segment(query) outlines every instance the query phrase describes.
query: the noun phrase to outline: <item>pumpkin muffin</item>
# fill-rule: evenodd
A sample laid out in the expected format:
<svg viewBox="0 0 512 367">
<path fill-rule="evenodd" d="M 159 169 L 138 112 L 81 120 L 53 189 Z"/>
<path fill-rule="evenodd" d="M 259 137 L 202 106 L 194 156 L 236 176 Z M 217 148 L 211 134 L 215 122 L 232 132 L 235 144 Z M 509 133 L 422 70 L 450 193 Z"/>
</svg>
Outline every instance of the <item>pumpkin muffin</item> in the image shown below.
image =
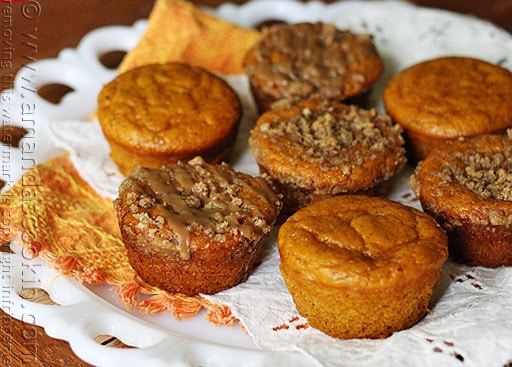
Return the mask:
<svg viewBox="0 0 512 367">
<path fill-rule="evenodd" d="M 318 97 L 342 101 L 352 97 L 361 96 L 370 89 L 383 72 L 383 64 L 371 37 L 365 34 L 355 34 L 346 30 L 339 30 L 332 24 L 318 23 L 280 24 L 264 28 L 262 37 L 247 53 L 242 64 L 249 81 L 254 98 L 260 112 L 268 111 L 274 103 L 282 99 L 294 101 L 308 97 Z"/>
<path fill-rule="evenodd" d="M 415 162 L 424 159 L 433 148 L 444 142 L 462 137 L 469 137 L 489 133 L 502 133 L 512 125 L 512 73 L 502 67 L 480 60 L 468 57 L 443 57 L 418 63 L 396 74 L 384 89 L 383 99 L 386 111 L 392 118 L 404 128 L 409 160 Z"/>
<path fill-rule="evenodd" d="M 273 191 L 263 179 L 236 172 L 226 163 L 215 165 L 205 163 L 202 158 L 197 157 L 186 163 L 180 162 L 155 169 L 136 167 L 120 186 L 119 196 L 114 203 L 130 263 L 140 278 L 146 283 L 173 293 L 179 293 L 191 296 L 199 294 L 212 294 L 237 285 L 248 277 L 256 262 L 264 240 L 272 228 L 281 208 L 281 203 Z"/>
<path fill-rule="evenodd" d="M 179 63 L 147 65 L 128 70 L 103 87 L 98 98 L 98 118 L 106 139 L 111 147 L 111 157 L 123 174 L 127 175 L 137 165 L 153 168 L 180 160 L 187 160 L 199 155 L 212 164 L 227 159 L 234 142 L 242 115 L 242 106 L 238 96 L 224 80 L 203 69 Z"/>
<path fill-rule="evenodd" d="M 251 133 L 249 140 L 250 149 L 263 174 L 282 195 L 287 212 L 293 212 L 316 201 L 334 195 L 364 192 L 374 194 L 383 189 L 383 184 L 396 174 L 406 163 L 404 144 L 399 125 L 393 123 L 388 116 L 379 114 L 373 109 L 369 110 L 336 102 L 319 99 L 308 99 L 293 105 L 276 108 L 261 115 Z"/>
<path fill-rule="evenodd" d="M 450 253 L 457 261 L 470 265 L 490 267 L 507 266 L 512 265 L 512 135 L 491 134 L 460 140 L 446 144 L 432 151 L 427 158 L 418 165 L 411 179 L 411 185 L 425 212 L 429 213 L 439 221 L 447 232 L 449 237 Z"/>
<path fill-rule="evenodd" d="M 433 218 L 421 211 L 383 198 L 353 195 L 345 195 L 331 198 L 318 202 L 295 213 L 282 225 L 278 233 L 278 245 L 281 259 L 280 270 L 300 314 L 307 319 L 310 325 L 333 337 L 346 339 L 353 338 L 386 338 L 394 332 L 411 327 L 424 317 L 448 254 L 446 234 Z"/>
</svg>

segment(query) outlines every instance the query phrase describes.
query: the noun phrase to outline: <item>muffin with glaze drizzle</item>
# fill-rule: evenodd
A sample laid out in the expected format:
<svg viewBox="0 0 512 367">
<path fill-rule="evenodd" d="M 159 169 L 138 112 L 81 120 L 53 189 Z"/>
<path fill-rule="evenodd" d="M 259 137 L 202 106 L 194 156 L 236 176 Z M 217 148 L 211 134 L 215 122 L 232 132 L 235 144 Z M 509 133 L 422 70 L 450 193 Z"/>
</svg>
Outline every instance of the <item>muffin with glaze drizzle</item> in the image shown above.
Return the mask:
<svg viewBox="0 0 512 367">
<path fill-rule="evenodd" d="M 264 179 L 236 172 L 226 163 L 215 165 L 205 163 L 202 158 L 197 157 L 185 163 L 180 162 L 155 169 L 136 167 L 120 186 L 119 196 L 114 203 L 130 263 L 140 278 L 146 283 L 174 293 L 180 293 L 190 296 L 200 294 L 212 294 L 237 285 L 248 277 L 257 259 L 264 239 L 273 227 L 281 207 L 281 201 Z"/>
<path fill-rule="evenodd" d="M 512 265 L 512 132 L 510 129 L 506 135 L 492 134 L 455 141 L 434 149 L 424 161 L 420 162 L 411 178 L 411 185 L 425 212 L 429 213 L 437 219 L 446 230 L 449 236 L 450 254 L 458 261 L 469 265 L 490 267 L 507 266 Z"/>
<path fill-rule="evenodd" d="M 289 106 L 276 108 L 261 115 L 251 133 L 249 141 L 250 149 L 258 164 L 262 175 L 269 179 L 282 195 L 286 210 L 290 213 L 321 199 L 335 195 L 351 193 L 377 193 L 383 188 L 383 184 L 396 174 L 406 163 L 404 144 L 399 125 L 393 123 L 388 116 L 379 114 L 373 109 L 369 110 L 332 101 L 313 98 Z"/>
<path fill-rule="evenodd" d="M 413 326 L 427 313 L 429 303 L 448 255 L 446 234 L 434 219 L 421 211 L 387 199 L 360 195 L 343 195 L 320 201 L 300 210 L 290 217 L 281 227 L 278 234 L 278 246 L 281 260 L 280 270 L 300 314 L 308 319 L 310 325 L 335 338 L 384 338 L 397 331 Z"/>
<path fill-rule="evenodd" d="M 342 101 L 362 95 L 370 89 L 383 72 L 383 64 L 371 37 L 366 34 L 355 34 L 347 30 L 339 30 L 333 24 L 315 23 L 280 24 L 265 28 L 261 39 L 247 53 L 242 64 L 250 83 L 251 90 L 258 108 L 261 113 L 270 109 L 274 103 L 280 100 L 293 101 L 311 97 L 318 97 Z"/>
</svg>

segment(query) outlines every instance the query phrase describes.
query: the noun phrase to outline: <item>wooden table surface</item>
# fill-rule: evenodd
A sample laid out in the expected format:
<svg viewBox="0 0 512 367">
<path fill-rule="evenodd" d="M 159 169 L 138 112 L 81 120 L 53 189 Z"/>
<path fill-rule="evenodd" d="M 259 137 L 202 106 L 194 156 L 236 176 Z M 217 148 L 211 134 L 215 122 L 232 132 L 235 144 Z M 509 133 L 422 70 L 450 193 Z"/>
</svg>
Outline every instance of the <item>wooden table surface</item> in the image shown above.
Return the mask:
<svg viewBox="0 0 512 367">
<path fill-rule="evenodd" d="M 102 26 L 115 24 L 130 25 L 136 20 L 147 17 L 155 0 L 118 0 L 114 1 L 96 0 L 11 0 L 1 0 L 3 33 L 2 54 L 0 61 L 0 72 L 2 76 L 2 89 L 10 88 L 10 76 L 31 59 L 36 60 L 54 57 L 64 48 L 75 47 L 80 39 L 89 31 Z M 66 342 L 52 339 L 47 336 L 42 328 L 21 322 L 0 311 L 0 351 L 1 357 L 0 366 L 11 367 L 32 366 L 61 367 L 90 366 L 75 356 Z M 412 0 L 421 6 L 431 6 L 474 15 L 491 21 L 512 33 L 512 0 L 493 0 L 485 2 L 470 0 L 447 1 L 443 0 Z M 34 290 L 28 290 L 23 293 L 26 298 L 48 301 L 44 294 Z M 113 347 L 123 347 L 120 343 L 106 335 L 97 341 Z M 218 0 L 195 0 L 194 3 L 211 6 L 216 6 L 225 1 Z M 230 2 L 242 4 L 245 0 L 234 0 Z M 6 44 L 8 38 L 12 43 Z"/>
</svg>

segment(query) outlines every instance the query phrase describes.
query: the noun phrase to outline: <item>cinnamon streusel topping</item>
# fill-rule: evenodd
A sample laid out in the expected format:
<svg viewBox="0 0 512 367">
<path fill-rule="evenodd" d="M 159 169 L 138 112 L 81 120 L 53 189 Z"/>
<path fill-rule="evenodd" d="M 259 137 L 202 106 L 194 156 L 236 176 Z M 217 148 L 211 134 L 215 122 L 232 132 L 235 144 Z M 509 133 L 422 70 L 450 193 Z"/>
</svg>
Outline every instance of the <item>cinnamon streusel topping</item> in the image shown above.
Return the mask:
<svg viewBox="0 0 512 367">
<path fill-rule="evenodd" d="M 134 217 L 139 220 L 138 229 L 144 231 L 153 231 L 154 237 L 152 244 L 164 248 L 175 246 L 183 260 L 190 258 L 191 248 L 190 235 L 191 231 L 202 231 L 214 240 L 221 241 L 226 234 L 250 240 L 260 238 L 271 230 L 273 223 L 270 219 L 273 215 L 269 211 L 279 210 L 281 204 L 277 196 L 262 178 L 257 178 L 236 172 L 226 163 L 215 165 L 206 164 L 201 157 L 197 157 L 187 163 L 179 162 L 173 165 L 167 165 L 157 169 L 137 167 L 120 187 L 120 195 L 127 191 L 125 204 Z M 115 205 L 121 205 L 118 198 Z"/>
<path fill-rule="evenodd" d="M 365 91 L 381 74 L 383 67 L 382 63 L 370 35 L 364 34 L 355 34 L 347 30 L 339 30 L 333 24 L 317 23 L 282 24 L 265 29 L 261 41 L 255 45 L 251 60 L 245 59 L 244 68 L 247 74 L 265 82 L 262 86 L 266 93 L 271 94 L 278 99 L 283 98 L 295 100 L 309 96 L 341 100 Z"/>
<path fill-rule="evenodd" d="M 446 175 L 447 180 L 452 180 L 465 186 L 472 191 L 485 198 L 512 201 L 512 156 L 507 156 L 502 153 L 497 153 L 493 155 L 488 155 L 477 152 L 466 156 L 460 153 L 456 154 L 456 158 L 465 164 L 464 166 L 453 164 L 445 166 L 443 173 Z"/>
<path fill-rule="evenodd" d="M 331 168 L 338 169 L 340 165 L 352 166 L 362 164 L 364 159 L 376 160 L 377 156 L 387 153 L 390 146 L 399 146 L 403 144 L 400 126 L 392 123 L 391 119 L 386 115 L 379 115 L 375 109 L 367 110 L 354 106 L 330 104 L 326 102 L 321 108 L 314 111 L 307 107 L 302 108 L 300 115 L 294 116 L 288 121 L 281 121 L 277 118 L 262 124 L 259 128 L 268 138 L 272 142 L 278 144 L 284 140 L 294 146 L 293 152 L 301 155 L 289 159 L 303 159 L 323 164 Z"/>
</svg>

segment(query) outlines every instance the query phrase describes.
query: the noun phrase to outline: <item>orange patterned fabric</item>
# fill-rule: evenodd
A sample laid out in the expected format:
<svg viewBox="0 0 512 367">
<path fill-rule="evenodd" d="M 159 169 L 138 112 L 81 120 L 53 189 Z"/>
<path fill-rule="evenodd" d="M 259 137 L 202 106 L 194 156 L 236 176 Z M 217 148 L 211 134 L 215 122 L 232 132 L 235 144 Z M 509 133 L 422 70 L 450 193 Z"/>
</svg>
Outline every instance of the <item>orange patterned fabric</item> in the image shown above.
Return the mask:
<svg viewBox="0 0 512 367">
<path fill-rule="evenodd" d="M 171 294 L 138 281 L 135 273 L 131 267 L 122 241 L 115 211 L 111 200 L 99 196 L 79 175 L 67 155 L 63 154 L 34 167 L 27 171 L 17 183 L 0 197 L 0 241 L 6 243 L 18 236 L 18 241 L 26 253 L 44 258 L 49 264 L 63 274 L 71 276 L 86 284 L 107 283 L 118 286 L 119 299 L 125 303 L 127 307 L 134 307 L 149 314 L 168 312 L 179 320 L 194 316 L 203 308 L 207 309 L 206 318 L 217 325 L 232 325 L 236 320 L 228 309 L 221 305 L 215 305 L 200 297 L 188 297 L 177 294 Z"/>
<path fill-rule="evenodd" d="M 25 253 L 44 258 L 49 264 L 61 273 L 73 277 L 86 284 L 106 283 L 118 286 L 118 297 L 128 308 L 133 307 L 150 315 L 166 311 L 179 320 L 191 317 L 206 309 L 206 319 L 217 325 L 232 325 L 238 321 L 227 306 L 213 304 L 202 297 L 187 297 L 177 294 L 171 294 L 143 283 L 136 275 L 129 263 L 121 237 L 116 216 L 111 200 L 101 197 L 80 177 L 67 155 L 67 153 L 31 168 L 14 187 L 0 196 L 0 243 L 6 243 L 18 236 Z M 246 52 L 260 37 L 259 31 L 243 28 L 215 17 L 184 0 L 157 0 L 148 20 L 148 27 L 137 46 L 127 54 L 118 72 L 146 64 L 178 61 L 202 67 L 210 71 L 228 74 L 242 74 L 241 61 Z"/>
<path fill-rule="evenodd" d="M 127 54 L 119 68 L 120 72 L 149 63 L 161 63 L 176 61 L 202 67 L 210 71 L 225 74 L 240 74 L 244 72 L 241 66 L 242 59 L 247 51 L 260 37 L 260 33 L 255 30 L 241 27 L 211 15 L 190 3 L 183 0 L 156 0 L 155 4 L 148 21 L 148 27 L 137 46 Z"/>
</svg>

